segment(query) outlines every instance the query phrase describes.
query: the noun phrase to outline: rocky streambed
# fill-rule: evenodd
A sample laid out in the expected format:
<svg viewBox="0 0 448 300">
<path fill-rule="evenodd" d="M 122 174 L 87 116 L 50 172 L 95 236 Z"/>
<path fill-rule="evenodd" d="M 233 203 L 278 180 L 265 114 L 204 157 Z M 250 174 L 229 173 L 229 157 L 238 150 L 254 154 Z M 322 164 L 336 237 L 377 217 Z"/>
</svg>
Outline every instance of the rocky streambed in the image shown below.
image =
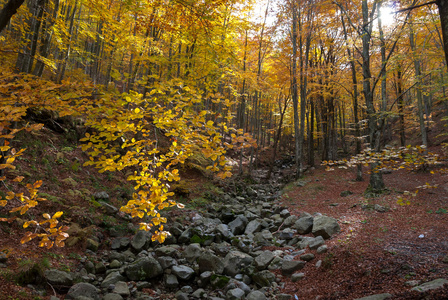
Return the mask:
<svg viewBox="0 0 448 300">
<path fill-rule="evenodd" d="M 88 240 L 88 249 L 82 258 L 76 272 L 66 272 L 52 268 L 45 272 L 45 278 L 57 291 L 67 293 L 64 299 L 102 299 L 106 300 L 125 299 L 217 299 L 293 299 L 294 296 L 280 293 L 285 277 L 290 277 L 292 281 L 299 281 L 307 275 L 301 271 L 308 264 L 312 264 L 317 268 L 321 267 L 324 254 L 328 249 L 324 241 L 341 230 L 336 219 L 318 214 L 313 215 L 304 212 L 297 216 L 292 214 L 277 202 L 281 188 L 277 185 L 256 184 L 246 187 L 236 195 L 232 193 L 221 195 L 219 199 L 208 206 L 206 212 L 193 214 L 182 222 L 171 222 L 167 226 L 172 235 L 162 244 L 151 241 L 149 232 L 139 231 L 132 237 L 118 236 L 110 240 L 110 246 L 96 248 L 106 242 L 97 237 Z M 117 214 L 116 210 L 102 202 L 109 214 Z"/>
</svg>

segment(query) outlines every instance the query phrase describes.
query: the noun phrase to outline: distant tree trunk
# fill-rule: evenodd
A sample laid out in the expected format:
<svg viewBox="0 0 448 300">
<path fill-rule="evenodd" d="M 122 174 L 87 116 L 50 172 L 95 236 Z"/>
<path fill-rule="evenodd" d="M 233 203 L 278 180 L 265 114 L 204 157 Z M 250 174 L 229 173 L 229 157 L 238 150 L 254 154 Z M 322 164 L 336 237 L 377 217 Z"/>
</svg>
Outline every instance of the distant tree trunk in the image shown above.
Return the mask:
<svg viewBox="0 0 448 300">
<path fill-rule="evenodd" d="M 417 57 L 416 48 L 415 37 L 414 32 L 412 27 L 410 27 L 410 45 L 413 53 L 414 59 L 413 57 L 415 72 L 415 76 L 417 81 L 416 90 L 417 97 L 418 115 L 422 140 L 422 145 L 427 146 L 428 145 L 427 138 L 427 131 L 424 119 L 424 112 L 422 92 L 422 85 L 421 60 Z"/>
<path fill-rule="evenodd" d="M 399 61 L 397 68 L 397 89 L 398 105 L 399 119 L 400 143 L 402 147 L 406 146 L 405 126 L 404 111 L 404 99 L 402 93 L 403 93 L 402 80 L 402 75 L 401 64 Z"/>
<path fill-rule="evenodd" d="M 294 124 L 295 151 L 295 159 L 296 171 L 295 176 L 297 180 L 301 176 L 301 172 L 300 168 L 301 166 L 300 157 L 301 153 L 300 148 L 300 122 L 298 110 L 298 97 L 297 74 L 297 45 L 298 33 L 297 29 L 298 19 L 297 12 L 296 1 L 293 1 L 292 8 L 292 27 L 291 31 L 292 53 L 292 60 L 291 83 L 291 91 L 293 104 Z"/>
<path fill-rule="evenodd" d="M 23 4 L 24 0 L 9 0 L 4 6 L 2 10 L 0 12 L 0 33 L 2 32 L 5 27 L 6 27 L 13 15 L 17 13 L 17 11 L 20 7 Z"/>
</svg>

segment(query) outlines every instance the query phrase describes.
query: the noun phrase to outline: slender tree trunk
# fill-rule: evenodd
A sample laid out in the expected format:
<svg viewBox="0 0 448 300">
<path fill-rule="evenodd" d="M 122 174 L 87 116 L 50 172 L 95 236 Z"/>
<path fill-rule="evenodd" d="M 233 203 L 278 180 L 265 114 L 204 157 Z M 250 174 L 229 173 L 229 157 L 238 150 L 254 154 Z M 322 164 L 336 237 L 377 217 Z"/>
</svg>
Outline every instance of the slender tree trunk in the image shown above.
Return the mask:
<svg viewBox="0 0 448 300">
<path fill-rule="evenodd" d="M 13 15 L 17 13 L 17 11 L 22 4 L 23 4 L 24 0 L 9 0 L 4 6 L 2 10 L 0 12 L 0 33 L 2 32 L 5 27 L 6 27 Z"/>
</svg>

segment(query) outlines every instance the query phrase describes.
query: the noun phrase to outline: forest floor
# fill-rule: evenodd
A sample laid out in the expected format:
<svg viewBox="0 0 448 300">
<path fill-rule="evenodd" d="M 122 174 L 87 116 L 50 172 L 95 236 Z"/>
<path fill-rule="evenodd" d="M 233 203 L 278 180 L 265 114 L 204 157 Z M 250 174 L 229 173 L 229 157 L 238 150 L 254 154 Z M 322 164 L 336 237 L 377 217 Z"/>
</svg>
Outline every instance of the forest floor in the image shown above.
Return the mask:
<svg viewBox="0 0 448 300">
<path fill-rule="evenodd" d="M 308 263 L 303 271 L 306 275 L 303 280 L 294 283 L 284 276 L 286 285 L 283 291 L 301 299 L 350 299 L 380 293 L 391 293 L 398 299 L 419 299 L 418 293 L 409 292 L 411 287 L 404 285 L 408 281 L 415 280 L 424 282 L 439 278 L 448 278 L 448 264 L 443 262 L 448 254 L 448 175 L 417 172 L 394 171 L 383 176 L 389 192 L 374 198 L 365 198 L 364 193 L 368 184 L 368 177 L 366 168 L 363 182 L 354 182 L 354 171 L 339 169 L 327 173 L 322 166 L 307 172 L 301 181 L 305 186 L 298 186 L 296 181 L 283 188 L 282 204 L 290 208 L 291 213 L 298 215 L 302 212 L 319 213 L 338 218 L 342 231 L 327 242 L 329 252 L 318 255 L 315 261 L 322 260 L 322 268 L 316 268 L 313 263 Z M 74 142 L 49 131 L 44 131 L 35 136 L 30 135 L 19 137 L 28 151 L 17 161 L 17 170 L 10 177 L 23 174 L 29 182 L 44 180 L 40 191 L 48 200 L 39 205 L 33 214 L 38 216 L 45 212 L 52 214 L 59 210 L 65 211 L 62 219 L 65 223 L 76 222 L 84 227 L 91 226 L 104 232 L 111 228 L 126 229 L 128 225 L 113 218 L 106 218 L 91 197 L 91 192 L 106 191 L 110 194 L 110 203 L 118 207 L 125 204 L 133 187 L 125 180 L 126 173 L 99 173 L 91 167 L 83 167 L 82 163 L 87 157 Z M 8 257 L 7 268 L 0 268 L 0 300 L 32 299 L 36 300 L 49 299 L 53 292 L 47 285 L 46 296 L 37 294 L 33 287 L 26 284 L 18 284 L 19 275 L 36 265 L 38 273 L 49 267 L 70 271 L 75 270 L 84 249 L 83 245 L 46 250 L 38 247 L 36 241 L 20 244 L 24 231 L 17 220 L 11 223 L 0 223 L 0 250 Z M 193 192 L 190 196 L 192 204 L 182 211 L 175 211 L 174 214 L 186 214 L 202 203 L 198 200 L 195 204 L 193 198 L 201 199 L 200 194 L 217 188 L 211 182 L 193 172 L 188 177 L 188 185 Z M 427 182 L 439 188 L 420 190 L 416 197 L 411 197 L 411 205 L 403 206 L 397 205 L 397 198 L 405 191 L 412 191 Z M 448 286 L 434 293 L 425 294 L 426 299 L 448 299 Z M 387 208 L 387 212 L 379 212 L 372 209 L 362 209 L 365 204 L 378 204 Z M 18 191 L 24 188 L 22 183 L 8 187 Z M 7 217 L 6 208 L 0 211 L 0 217 Z M 343 191 L 351 191 L 350 196 L 340 196 Z"/>
<path fill-rule="evenodd" d="M 300 188 L 295 182 L 287 186 L 282 197 L 283 204 L 289 207 L 292 213 L 297 215 L 303 212 L 324 214 L 338 219 L 341 226 L 341 232 L 328 241 L 329 251 L 317 258 L 323 261 L 322 268 L 316 268 L 314 264 L 307 264 L 303 271 L 306 275 L 304 279 L 295 283 L 288 281 L 284 291 L 289 294 L 297 295 L 298 299 L 353 299 L 370 295 L 384 293 L 394 294 L 394 299 L 420 299 L 418 292 L 408 292 L 412 288 L 405 283 L 414 280 L 422 283 L 439 278 L 448 278 L 448 175 L 434 174 L 427 172 L 407 172 L 402 170 L 383 175 L 384 180 L 389 192 L 374 198 L 365 198 L 364 193 L 368 185 L 369 176 L 364 174 L 364 181 L 356 183 L 354 170 L 337 169 L 329 172 L 320 167 L 307 175 L 301 182 L 306 184 Z M 402 196 L 404 191 L 414 192 L 417 188 L 426 183 L 439 186 L 431 189 L 419 189 L 417 196 L 409 198 L 412 204 L 403 206 L 397 204 L 397 197 Z M 448 299 L 448 286 L 441 290 L 425 295 L 426 299 Z M 378 212 L 370 207 L 377 204 L 387 208 L 387 212 Z M 352 194 L 344 197 L 340 195 L 349 190 Z"/>
</svg>

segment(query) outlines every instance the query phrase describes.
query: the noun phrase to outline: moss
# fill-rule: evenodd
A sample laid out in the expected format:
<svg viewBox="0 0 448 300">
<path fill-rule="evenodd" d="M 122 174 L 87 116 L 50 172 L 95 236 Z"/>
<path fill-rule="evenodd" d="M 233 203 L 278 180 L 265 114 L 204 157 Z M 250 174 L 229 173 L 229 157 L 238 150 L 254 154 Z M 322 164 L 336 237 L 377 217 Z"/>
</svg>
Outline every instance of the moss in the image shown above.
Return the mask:
<svg viewBox="0 0 448 300">
<path fill-rule="evenodd" d="M 221 275 L 213 274 L 211 277 L 211 281 L 214 287 L 221 289 L 225 287 L 229 282 L 230 281 L 230 277 L 225 276 Z"/>
</svg>

